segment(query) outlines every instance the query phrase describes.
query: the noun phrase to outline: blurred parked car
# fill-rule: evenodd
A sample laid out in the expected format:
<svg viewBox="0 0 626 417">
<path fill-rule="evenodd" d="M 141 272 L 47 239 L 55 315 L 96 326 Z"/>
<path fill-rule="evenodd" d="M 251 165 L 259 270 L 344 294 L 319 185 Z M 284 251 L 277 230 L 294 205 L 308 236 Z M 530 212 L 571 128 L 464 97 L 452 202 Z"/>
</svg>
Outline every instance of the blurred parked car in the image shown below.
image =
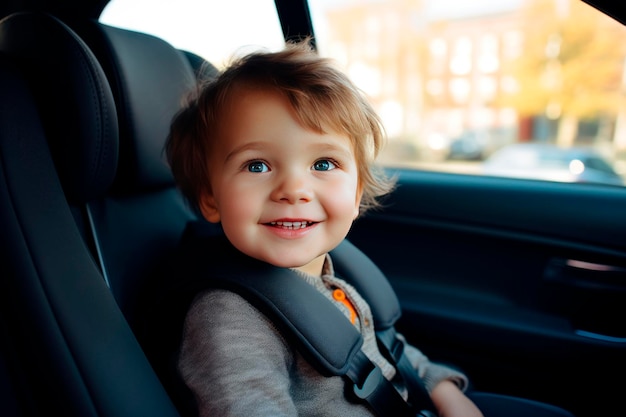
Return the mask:
<svg viewBox="0 0 626 417">
<path fill-rule="evenodd" d="M 624 181 L 603 156 L 593 149 L 576 147 L 570 148 L 564 148 L 549 144 L 527 143 L 518 143 L 503 148 L 496 152 L 484 162 L 483 173 L 489 175 L 535 179 L 564 182 L 604 183 L 618 185 L 623 185 Z"/>
<path fill-rule="evenodd" d="M 460 135 L 451 138 L 446 142 L 447 160 L 458 160 L 479 161 L 485 159 L 497 150 L 511 143 L 514 139 L 514 135 L 510 131 L 498 129 L 474 129 L 463 131 Z"/>
<path fill-rule="evenodd" d="M 451 140 L 449 146 L 448 159 L 473 160 L 483 160 L 491 147 L 491 139 L 489 133 L 485 131 L 467 131 L 459 136 Z"/>
</svg>

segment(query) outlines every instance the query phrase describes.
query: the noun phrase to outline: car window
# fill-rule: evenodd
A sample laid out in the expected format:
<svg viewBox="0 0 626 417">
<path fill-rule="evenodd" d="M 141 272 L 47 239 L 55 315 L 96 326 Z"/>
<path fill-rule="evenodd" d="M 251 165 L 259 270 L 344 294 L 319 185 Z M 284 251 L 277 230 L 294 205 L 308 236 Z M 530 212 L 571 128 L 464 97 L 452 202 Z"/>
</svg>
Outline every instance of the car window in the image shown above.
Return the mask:
<svg viewBox="0 0 626 417">
<path fill-rule="evenodd" d="M 626 109 L 622 93 L 625 86 L 626 30 L 622 25 L 578 0 L 480 0 L 469 2 L 462 0 L 382 1 L 332 0 L 309 0 L 319 51 L 337 62 L 368 96 L 383 120 L 390 139 L 380 160 L 386 165 L 476 174 L 485 173 L 485 162 L 492 158 L 522 166 L 546 166 L 530 161 L 551 160 L 551 168 L 524 175 L 516 171 L 516 175 L 537 179 L 588 182 L 577 172 L 586 170 L 582 159 L 571 165 L 569 149 L 591 150 L 597 155 L 588 170 L 605 164 L 604 172 L 618 172 L 608 183 L 620 184 L 626 176 Z M 495 154 L 520 143 L 551 145 L 529 151 L 516 148 L 502 157 Z M 558 166 L 569 172 L 554 173 Z M 508 175 L 509 170 L 501 170 L 498 175 Z"/>
<path fill-rule="evenodd" d="M 284 40 L 273 0 L 231 0 L 218 3 L 202 0 L 155 1 L 151 0 L 111 0 L 101 14 L 100 21 L 113 26 L 136 30 L 157 36 L 167 41 L 177 48 L 195 53 L 220 68 L 234 55 L 243 51 L 260 49 L 279 50 L 284 46 Z"/>
<path fill-rule="evenodd" d="M 332 58 L 365 92 L 383 120 L 389 139 L 380 160 L 383 165 L 473 174 L 494 173 L 484 166 L 503 149 L 521 143 L 554 145 L 549 155 L 536 155 L 531 158 L 567 159 L 571 148 L 592 149 L 598 157 L 590 164 L 607 166 L 614 175 L 608 182 L 622 185 L 626 176 L 626 106 L 621 95 L 625 87 L 626 29 L 622 25 L 579 0 L 479 0 L 471 2 L 460 0 L 425 0 L 418 2 L 399 0 L 309 0 L 318 49 L 322 55 Z M 195 52 L 220 68 L 235 54 L 250 49 L 280 50 L 284 43 L 273 0 L 237 0 L 221 3 L 216 14 L 214 2 L 199 0 L 156 1 L 146 0 L 111 0 L 99 20 L 112 25 L 133 29 L 159 36 L 179 48 Z M 529 171 L 527 177 L 537 179 L 571 178 L 574 183 L 581 176 L 556 175 Z M 517 159 L 517 148 L 506 159 Z M 570 162 L 561 164 L 564 170 L 570 169 Z"/>
</svg>

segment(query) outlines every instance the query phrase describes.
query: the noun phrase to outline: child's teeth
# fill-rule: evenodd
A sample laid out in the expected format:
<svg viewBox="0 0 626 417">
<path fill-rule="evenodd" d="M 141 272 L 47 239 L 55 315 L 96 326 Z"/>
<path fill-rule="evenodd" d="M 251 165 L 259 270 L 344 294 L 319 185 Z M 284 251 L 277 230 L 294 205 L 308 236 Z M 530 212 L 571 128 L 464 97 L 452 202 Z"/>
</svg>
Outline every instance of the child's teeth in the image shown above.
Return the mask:
<svg viewBox="0 0 626 417">
<path fill-rule="evenodd" d="M 293 222 L 285 221 L 273 221 L 269 223 L 272 225 L 279 226 L 287 228 L 295 228 L 293 229 L 303 228 L 307 227 L 308 223 L 307 221 L 297 221 Z"/>
</svg>

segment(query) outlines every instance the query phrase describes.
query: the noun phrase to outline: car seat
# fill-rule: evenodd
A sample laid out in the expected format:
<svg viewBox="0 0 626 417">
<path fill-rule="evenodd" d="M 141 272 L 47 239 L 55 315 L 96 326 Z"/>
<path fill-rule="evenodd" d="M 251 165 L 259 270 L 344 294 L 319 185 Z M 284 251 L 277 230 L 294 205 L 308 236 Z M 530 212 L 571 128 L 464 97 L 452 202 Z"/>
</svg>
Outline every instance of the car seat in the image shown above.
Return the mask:
<svg viewBox="0 0 626 417">
<path fill-rule="evenodd" d="M 189 207 L 178 190 L 164 156 L 163 149 L 171 120 L 182 104 L 185 97 L 196 85 L 196 75 L 186 56 L 165 41 L 150 35 L 104 25 L 94 20 L 75 22 L 68 22 L 89 46 L 102 66 L 111 86 L 117 109 L 120 135 L 120 161 L 115 179 L 105 198 L 92 201 L 88 204 L 102 265 L 114 296 L 131 325 L 135 325 L 135 307 L 152 269 L 162 257 L 177 245 L 188 222 L 197 219 L 195 211 Z"/>
<path fill-rule="evenodd" d="M 89 244 L 87 202 L 100 198 L 110 186 L 117 166 L 118 127 L 113 97 L 104 73 L 91 52 L 72 30 L 55 18 L 41 13 L 19 13 L 0 20 L 0 187 L 0 277 L 0 307 L 4 324 L 2 346 L 11 385 L 18 394 L 18 401 L 12 407 L 14 414 L 80 416 L 178 416 L 177 412 L 152 369 L 104 280 Z"/>
<path fill-rule="evenodd" d="M 144 339 L 146 321 L 141 315 L 145 310 L 140 307 L 153 291 L 154 268 L 158 267 L 161 260 L 177 247 L 188 225 L 201 221 L 194 208 L 190 207 L 178 189 L 164 156 L 163 151 L 172 118 L 181 107 L 185 98 L 197 85 L 198 78 L 210 78 L 217 73 L 216 68 L 193 53 L 178 50 L 160 38 L 129 30 L 112 27 L 93 20 L 68 22 L 90 47 L 103 67 L 113 91 L 120 125 L 120 164 L 113 186 L 104 198 L 89 202 L 88 206 L 100 258 L 113 294 L 150 359 L 155 359 L 150 346 Z M 190 394 L 176 376 L 159 366 L 160 362 L 153 360 L 152 364 L 181 413 L 192 415 L 196 411 Z"/>
<path fill-rule="evenodd" d="M 186 94 L 194 88 L 197 74 L 212 76 L 215 72 L 198 57 L 176 49 L 165 41 L 150 35 L 113 27 L 91 20 L 69 23 L 94 52 L 105 72 L 111 85 L 117 108 L 120 127 L 120 166 L 113 186 L 105 198 L 89 202 L 96 239 L 112 291 L 137 333 L 142 334 L 136 308 L 143 292 L 150 292 L 150 279 L 155 275 L 153 270 L 167 254 L 177 247 L 187 227 L 199 219 L 193 209 L 187 206 L 176 186 L 162 153 L 172 117 L 180 107 Z M 474 397 L 499 415 L 506 415 L 512 401 L 517 407 L 521 404 L 517 399 L 480 393 Z M 181 384 L 166 373 L 163 382 L 181 411 L 192 414 L 188 393 L 181 392 Z M 540 417 L 545 406 L 529 401 L 523 409 Z M 353 259 L 362 259 L 357 256 L 346 256 L 336 262 L 338 273 Z M 492 405 L 504 403 L 504 414 Z M 206 231 L 210 224 L 204 223 L 201 228 Z"/>
</svg>

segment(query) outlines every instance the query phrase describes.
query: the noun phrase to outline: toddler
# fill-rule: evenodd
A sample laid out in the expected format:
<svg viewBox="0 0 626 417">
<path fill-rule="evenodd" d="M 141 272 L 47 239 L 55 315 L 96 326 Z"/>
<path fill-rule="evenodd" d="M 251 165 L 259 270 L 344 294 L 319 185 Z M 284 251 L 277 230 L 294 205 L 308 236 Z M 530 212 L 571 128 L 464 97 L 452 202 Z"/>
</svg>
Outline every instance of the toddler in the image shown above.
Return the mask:
<svg viewBox="0 0 626 417">
<path fill-rule="evenodd" d="M 309 42 L 302 41 L 277 52 L 257 52 L 236 60 L 214 80 L 201 85 L 197 94 L 174 119 L 166 147 L 168 160 L 180 189 L 208 222 L 219 223 L 228 241 L 242 254 L 272 265 L 297 271 L 295 278 L 304 280 L 328 298 L 363 335 L 363 351 L 389 381 L 393 379 L 397 369 L 379 352 L 369 306 L 353 287 L 335 276 L 329 252 L 345 239 L 354 220 L 366 210 L 378 205 L 376 198 L 392 190 L 393 183 L 372 165 L 385 139 L 379 119 L 364 97 L 345 75 L 310 49 Z M 288 342 L 267 317 L 239 295 L 222 289 L 209 289 L 198 294 L 187 313 L 178 362 L 180 376 L 193 393 L 201 416 L 374 416 L 368 405 L 348 399 L 342 376 L 323 376 Z M 412 366 L 422 379 L 441 417 L 479 417 L 483 414 L 465 394 L 468 379 L 456 370 L 431 362 L 416 348 L 407 344 L 405 349 Z M 332 293 L 338 290 L 344 295 L 340 300 Z M 397 390 L 406 396 L 406 388 L 398 385 Z"/>
</svg>

